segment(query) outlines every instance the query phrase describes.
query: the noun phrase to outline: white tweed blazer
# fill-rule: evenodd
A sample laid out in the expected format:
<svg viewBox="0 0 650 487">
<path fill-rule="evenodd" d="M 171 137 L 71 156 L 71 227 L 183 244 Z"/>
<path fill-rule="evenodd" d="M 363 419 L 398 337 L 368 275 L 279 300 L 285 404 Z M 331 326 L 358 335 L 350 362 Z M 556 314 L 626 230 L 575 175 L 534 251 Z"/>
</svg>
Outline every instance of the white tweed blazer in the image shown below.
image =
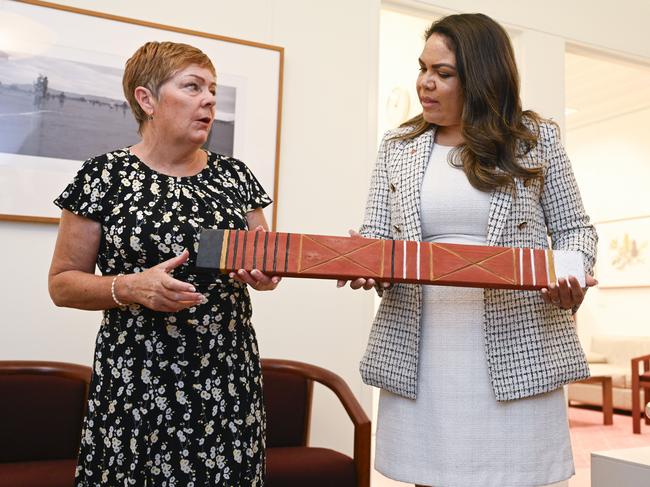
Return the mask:
<svg viewBox="0 0 650 487">
<path fill-rule="evenodd" d="M 496 400 L 504 402 L 550 391 L 570 382 L 588 378 L 589 370 L 584 353 L 578 340 L 571 312 L 544 303 L 539 292 L 486 289 L 484 293 L 484 334 L 489 373 Z M 518 162 L 527 167 L 543 167 L 544 183 L 541 193 L 539 180 L 525 185 L 521 179 L 516 179 L 516 196 L 512 191 L 497 189 L 491 195 L 487 232 L 487 244 L 494 246 L 548 248 L 550 239 L 554 249 L 576 250 L 583 252 L 586 272 L 591 273 L 595 262 L 597 235 L 585 212 L 572 170 L 555 125 L 544 121 L 540 126 L 538 145 Z M 382 141 L 371 180 L 364 221 L 360 231 L 364 237 L 421 241 L 420 201 L 422 181 L 434 142 L 434 129 L 410 140 L 390 140 L 408 128 L 387 132 Z M 409 398 L 416 398 L 422 293 L 421 285 L 397 284 L 384 293 L 370 333 L 368 346 L 359 366 L 364 382 Z"/>
</svg>

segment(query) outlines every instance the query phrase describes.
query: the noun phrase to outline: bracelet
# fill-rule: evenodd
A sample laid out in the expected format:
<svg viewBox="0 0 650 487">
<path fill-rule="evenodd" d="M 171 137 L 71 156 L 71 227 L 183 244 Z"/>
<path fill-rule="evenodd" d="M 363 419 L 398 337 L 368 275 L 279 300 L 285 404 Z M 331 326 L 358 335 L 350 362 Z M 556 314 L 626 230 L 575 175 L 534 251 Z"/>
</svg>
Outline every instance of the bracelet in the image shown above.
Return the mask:
<svg viewBox="0 0 650 487">
<path fill-rule="evenodd" d="M 111 285 L 111 295 L 113 300 L 119 307 L 123 307 L 127 305 L 126 304 L 119 301 L 116 296 L 115 289 L 115 285 L 118 278 L 119 277 L 125 275 L 121 273 L 120 273 L 113 278 Z"/>
</svg>

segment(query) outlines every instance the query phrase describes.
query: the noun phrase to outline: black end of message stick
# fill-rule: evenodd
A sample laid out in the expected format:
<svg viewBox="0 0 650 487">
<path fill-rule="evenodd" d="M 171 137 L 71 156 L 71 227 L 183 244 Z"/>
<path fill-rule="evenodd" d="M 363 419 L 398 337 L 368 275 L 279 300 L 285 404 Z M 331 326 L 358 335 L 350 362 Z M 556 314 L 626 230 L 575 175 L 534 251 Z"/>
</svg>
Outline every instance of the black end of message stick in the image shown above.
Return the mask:
<svg viewBox="0 0 650 487">
<path fill-rule="evenodd" d="M 220 270 L 220 264 L 224 234 L 224 230 L 207 229 L 203 229 L 200 235 L 199 246 L 196 267 L 204 269 Z"/>
</svg>

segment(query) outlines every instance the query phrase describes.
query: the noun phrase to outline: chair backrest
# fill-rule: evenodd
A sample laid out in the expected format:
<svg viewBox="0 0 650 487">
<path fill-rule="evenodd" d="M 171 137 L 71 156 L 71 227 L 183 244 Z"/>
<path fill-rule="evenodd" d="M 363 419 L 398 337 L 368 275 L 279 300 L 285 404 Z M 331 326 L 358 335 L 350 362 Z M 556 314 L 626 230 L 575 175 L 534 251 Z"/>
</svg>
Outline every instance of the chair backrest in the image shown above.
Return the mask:
<svg viewBox="0 0 650 487">
<path fill-rule="evenodd" d="M 81 430 L 92 369 L 81 365 L 55 362 L 15 361 L 0 361 L 0 462 L 17 462 L 38 460 L 76 458 L 80 442 Z"/>
<path fill-rule="evenodd" d="M 266 360 L 262 360 L 263 388 L 267 427 L 266 442 L 267 447 L 307 446 L 309 431 L 309 426 L 313 381 L 301 375 L 287 371 L 274 370 L 265 365 Z"/>
<path fill-rule="evenodd" d="M 349 387 L 342 378 L 333 372 L 314 365 L 296 361 L 277 359 L 261 359 L 263 381 L 264 402 L 267 415 L 267 447 L 300 446 L 308 446 L 313 384 L 317 382 L 327 388 L 335 394 L 346 411 L 354 426 L 354 451 L 353 460 L 357 487 L 370 487 L 371 422 Z M 301 462 L 299 458 L 294 458 L 291 463 Z M 286 481 L 280 485 L 289 485 Z M 306 485 L 302 482 L 296 485 Z"/>
</svg>

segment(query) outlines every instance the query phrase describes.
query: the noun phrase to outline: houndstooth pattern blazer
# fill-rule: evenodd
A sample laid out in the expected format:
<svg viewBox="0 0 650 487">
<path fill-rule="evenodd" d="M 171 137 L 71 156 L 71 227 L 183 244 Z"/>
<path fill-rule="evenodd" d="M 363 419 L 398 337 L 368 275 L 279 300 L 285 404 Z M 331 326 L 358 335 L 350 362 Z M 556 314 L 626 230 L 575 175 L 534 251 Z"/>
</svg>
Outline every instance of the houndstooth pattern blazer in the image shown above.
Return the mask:
<svg viewBox="0 0 650 487">
<path fill-rule="evenodd" d="M 484 293 L 484 339 L 489 373 L 496 400 L 503 401 L 518 399 L 550 391 L 570 382 L 588 378 L 589 371 L 585 356 L 578 339 L 570 311 L 545 304 L 538 291 L 521 291 L 486 289 Z M 549 235 L 554 249 L 576 250 L 583 252 L 586 272 L 591 274 L 595 260 L 597 235 L 585 212 L 572 170 L 555 125 L 544 121 L 540 126 L 538 145 L 518 162 L 527 167 L 542 167 L 544 171 L 543 191 L 539 181 L 531 182 L 516 181 L 516 196 L 512 191 L 497 189 L 491 195 L 487 230 L 487 244 L 495 246 L 547 248 Z M 422 181 L 434 142 L 434 129 L 410 140 L 390 140 L 397 134 L 409 129 L 395 129 L 384 136 L 371 180 L 364 221 L 360 231 L 364 237 L 421 241 L 420 201 Z M 412 399 L 417 397 L 417 375 L 422 295 L 421 285 L 398 284 L 384 292 L 360 366 L 364 382 Z"/>
</svg>

